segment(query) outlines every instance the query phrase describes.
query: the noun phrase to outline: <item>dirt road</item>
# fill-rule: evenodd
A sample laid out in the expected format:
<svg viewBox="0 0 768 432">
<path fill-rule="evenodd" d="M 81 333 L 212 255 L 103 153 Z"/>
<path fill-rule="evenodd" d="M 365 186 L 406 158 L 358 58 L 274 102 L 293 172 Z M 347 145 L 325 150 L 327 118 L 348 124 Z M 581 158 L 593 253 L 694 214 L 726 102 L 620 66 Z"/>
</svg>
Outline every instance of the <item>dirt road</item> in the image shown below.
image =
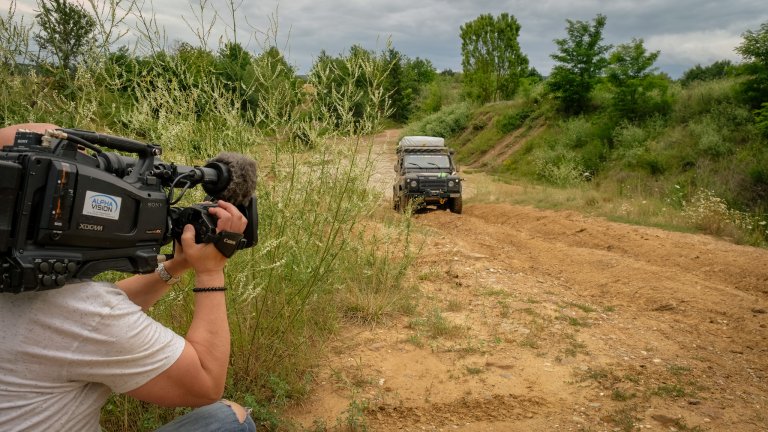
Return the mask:
<svg viewBox="0 0 768 432">
<path fill-rule="evenodd" d="M 676 233 L 610 222 L 570 212 L 547 211 L 502 204 L 479 204 L 468 198 L 461 216 L 437 210 L 413 215 L 417 231 L 426 240 L 409 277 L 422 293 L 418 315 L 400 318 L 376 328 L 347 327 L 333 344 L 326 366 L 320 370 L 316 392 L 301 406 L 295 408 L 293 418 L 309 429 L 348 430 L 351 425 L 359 430 L 455 431 L 609 431 L 653 430 L 768 431 L 768 250 L 735 245 L 707 236 Z M 381 166 L 392 169 L 383 149 Z"/>
</svg>

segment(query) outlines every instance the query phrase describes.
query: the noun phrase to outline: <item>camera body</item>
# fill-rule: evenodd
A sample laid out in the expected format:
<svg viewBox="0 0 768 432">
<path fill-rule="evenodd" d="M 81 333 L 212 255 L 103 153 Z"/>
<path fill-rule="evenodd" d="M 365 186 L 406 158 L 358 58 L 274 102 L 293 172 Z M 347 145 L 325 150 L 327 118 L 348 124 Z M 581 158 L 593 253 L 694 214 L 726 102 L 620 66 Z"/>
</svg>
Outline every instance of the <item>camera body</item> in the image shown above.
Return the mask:
<svg viewBox="0 0 768 432">
<path fill-rule="evenodd" d="M 162 153 L 159 146 L 86 131 L 63 129 L 50 133 L 18 132 L 13 145 L 0 149 L 0 292 L 16 293 L 56 288 L 73 279 L 86 279 L 108 270 L 147 274 L 156 268 L 161 248 L 179 235 L 185 223 L 194 224 L 200 241 L 210 241 L 210 230 L 215 234 L 215 222 L 205 206 L 174 207 L 172 197 L 176 188 L 188 189 L 199 184 L 205 189 L 222 190 L 229 183 L 226 166 L 192 167 L 164 163 L 154 159 Z M 252 247 L 258 240 L 258 217 L 255 195 L 248 201 L 237 206 L 249 221 L 239 248 Z M 98 145 L 138 155 L 135 159 L 115 153 L 104 153 Z M 80 151 L 84 146 L 96 152 L 93 156 Z"/>
</svg>

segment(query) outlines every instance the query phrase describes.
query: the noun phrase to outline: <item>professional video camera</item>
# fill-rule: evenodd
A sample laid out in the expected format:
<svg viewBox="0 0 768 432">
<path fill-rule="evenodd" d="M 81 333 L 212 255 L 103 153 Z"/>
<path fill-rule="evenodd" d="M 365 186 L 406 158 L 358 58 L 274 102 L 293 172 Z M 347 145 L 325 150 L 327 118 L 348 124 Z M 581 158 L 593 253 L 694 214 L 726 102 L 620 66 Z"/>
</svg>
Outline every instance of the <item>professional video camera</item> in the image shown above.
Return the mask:
<svg viewBox="0 0 768 432">
<path fill-rule="evenodd" d="M 16 133 L 14 144 L 0 149 L 0 292 L 16 293 L 57 288 L 71 279 L 86 279 L 108 270 L 148 274 L 166 257 L 159 255 L 162 246 L 180 237 L 184 224 L 195 225 L 197 243 L 213 243 L 224 255 L 231 256 L 236 250 L 251 247 L 258 242 L 258 218 L 256 198 L 253 194 L 256 184 L 256 161 L 235 153 L 223 153 L 202 166 L 186 166 L 163 162 L 156 158 L 162 154 L 161 147 L 120 137 L 73 129 L 55 129 L 42 134 L 23 130 Z M 228 233 L 216 233 L 216 220 L 207 210 L 219 199 L 235 204 L 249 221 L 242 237 Z M 183 208 L 175 207 L 186 191 L 200 184 L 213 204 L 199 204 Z M 104 152 L 101 147 L 137 155 L 134 159 L 114 152 Z"/>
</svg>

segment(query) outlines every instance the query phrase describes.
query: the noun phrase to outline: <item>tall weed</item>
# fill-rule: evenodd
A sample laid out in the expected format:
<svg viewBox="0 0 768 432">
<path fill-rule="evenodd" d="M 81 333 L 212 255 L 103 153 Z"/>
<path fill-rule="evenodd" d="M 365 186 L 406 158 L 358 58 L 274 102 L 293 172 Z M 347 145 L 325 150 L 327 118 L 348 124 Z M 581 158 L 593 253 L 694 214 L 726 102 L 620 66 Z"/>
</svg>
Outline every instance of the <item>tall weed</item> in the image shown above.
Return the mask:
<svg viewBox="0 0 768 432">
<path fill-rule="evenodd" d="M 715 158 L 719 158 L 733 153 L 733 149 L 731 142 L 723 138 L 723 129 L 715 122 L 711 116 L 703 116 L 689 123 L 688 127 L 693 136 L 696 141 L 698 153 Z"/>
<path fill-rule="evenodd" d="M 673 90 L 675 102 L 672 111 L 672 118 L 675 123 L 684 123 L 701 115 L 710 112 L 713 106 L 725 103 L 735 102 L 737 97 L 735 84 L 741 80 L 734 78 L 728 78 L 726 79 L 707 81 L 698 81 L 684 89 L 676 85 Z"/>
<path fill-rule="evenodd" d="M 725 200 L 715 195 L 715 193 L 709 190 L 701 189 L 692 198 L 684 203 L 682 213 L 692 225 L 706 233 L 733 238 L 738 242 L 754 244 L 764 244 L 768 238 L 768 219 L 759 215 L 752 215 L 729 208 Z"/>
<path fill-rule="evenodd" d="M 353 128 L 351 122 L 337 122 L 322 112 L 300 118 L 286 117 L 280 104 L 288 87 L 276 86 L 260 99 L 263 130 L 255 129 L 239 115 L 239 103 L 219 87 L 183 89 L 170 77 L 160 95 L 145 88 L 137 93 L 137 103 L 121 117 L 129 129 L 169 145 L 165 158 L 191 163 L 224 150 L 243 152 L 259 158 L 262 180 L 258 189 L 261 246 L 237 254 L 228 265 L 229 305 L 232 336 L 231 373 L 227 388 L 227 396 L 242 400 L 253 400 L 265 406 L 272 406 L 276 393 L 288 398 L 298 398 L 307 391 L 309 383 L 307 377 L 318 360 L 317 353 L 342 318 L 360 306 L 358 299 L 370 292 L 387 292 L 389 297 L 373 298 L 368 307 L 371 315 L 391 314 L 391 307 L 402 289 L 403 268 L 408 262 L 407 244 L 399 238 L 386 238 L 364 229 L 361 223 L 377 204 L 379 197 L 366 188 L 371 165 L 366 148 L 371 143 L 361 137 L 345 139 Z M 175 312 L 178 302 L 188 303 L 189 299 L 170 296 L 157 309 L 157 318 L 179 329 L 185 328 L 188 319 Z M 305 146 L 293 143 L 285 132 L 297 127 L 319 128 L 326 131 L 323 139 L 316 142 L 314 151 L 307 152 Z M 368 105 L 364 123 L 353 126 L 358 131 L 372 131 L 382 116 L 380 100 Z M 343 112 L 352 96 L 341 90 L 335 95 L 339 112 Z M 199 98 L 209 101 L 207 111 L 201 116 L 194 101 Z"/>
<path fill-rule="evenodd" d="M 311 384 L 311 375 L 326 338 L 346 319 L 377 321 L 407 307 L 408 295 L 403 286 L 403 277 L 412 257 L 407 217 L 383 223 L 371 217 L 381 197 L 367 187 L 372 167 L 369 133 L 377 130 L 389 106 L 381 84 L 387 70 L 363 58 L 347 59 L 344 67 L 354 77 L 366 76 L 365 99 L 360 99 L 360 87 L 345 86 L 329 89 L 310 79 L 305 87 L 266 72 L 276 68 L 255 66 L 254 85 L 261 86 L 254 116 L 245 115 L 242 109 L 247 92 L 232 92 L 224 82 L 209 75 L 215 71 L 176 52 L 162 51 L 165 44 L 147 16 L 139 45 L 151 51 L 141 59 L 141 73 L 112 73 L 105 58 L 92 57 L 78 68 L 66 93 L 44 76 L 0 68 L 2 104 L 0 119 L 4 124 L 33 121 L 50 122 L 70 127 L 82 127 L 156 143 L 164 148 L 163 160 L 193 166 L 222 151 L 237 151 L 259 160 L 260 180 L 258 185 L 260 245 L 240 252 L 228 262 L 227 278 L 232 344 L 231 369 L 225 392 L 228 397 L 254 405 L 259 419 L 274 425 L 279 424 L 279 412 L 286 400 L 304 395 Z M 161 408 L 116 395 L 103 410 L 102 423 L 106 430 L 149 431 L 184 411 Z M 192 316 L 191 278 L 186 279 L 150 311 L 156 319 L 183 334 Z M 201 191 L 193 190 L 184 198 L 184 205 L 203 199 Z M 207 57 L 205 48 L 187 47 L 187 53 Z M 325 94 L 321 105 L 312 94 Z M 353 105 L 356 117 L 349 116 Z"/>
</svg>

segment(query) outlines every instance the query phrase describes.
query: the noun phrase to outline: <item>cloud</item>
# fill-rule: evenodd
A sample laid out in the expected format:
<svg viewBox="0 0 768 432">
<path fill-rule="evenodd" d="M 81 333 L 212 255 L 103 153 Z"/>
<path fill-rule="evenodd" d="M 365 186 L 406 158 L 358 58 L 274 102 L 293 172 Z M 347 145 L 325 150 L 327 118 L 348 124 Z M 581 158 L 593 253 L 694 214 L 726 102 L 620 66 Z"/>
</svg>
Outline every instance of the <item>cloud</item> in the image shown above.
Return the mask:
<svg viewBox="0 0 768 432">
<path fill-rule="evenodd" d="M 535 68 L 546 75 L 554 64 L 550 56 L 556 49 L 553 39 L 565 37 L 566 20 L 590 21 L 598 14 L 606 14 L 605 42 L 614 45 L 640 38 L 645 39 L 647 49 L 662 51 L 658 66 L 673 76 L 696 64 L 706 64 L 720 59 L 739 60 L 732 49 L 739 44 L 744 31 L 757 28 L 768 19 L 765 0 L 734 0 L 724 3 L 720 0 L 523 0 L 293 0 L 274 1 L 242 1 L 235 15 L 239 32 L 237 40 L 256 53 L 268 45 L 276 45 L 301 72 L 306 72 L 323 49 L 330 55 L 345 53 L 354 44 L 377 51 L 385 48 L 388 40 L 403 54 L 430 60 L 437 69 L 461 70 L 461 43 L 459 34 L 461 25 L 487 13 L 497 16 L 503 12 L 514 15 L 522 27 L 519 42 Z M 180 17 L 184 16 L 193 27 L 198 27 L 189 0 L 146 0 L 146 7 L 152 5 L 159 23 L 164 26 L 170 42 L 180 40 L 197 43 L 196 35 Z M 219 9 L 219 14 L 209 47 L 216 50 L 220 35 L 232 36 L 231 17 L 225 0 L 208 0 L 208 4 Z M 35 9 L 35 0 L 18 0 L 18 11 Z"/>
<path fill-rule="evenodd" d="M 705 65 L 720 60 L 740 61 L 740 57 L 733 49 L 741 43 L 741 36 L 725 30 L 713 30 L 709 31 L 699 31 L 682 34 L 663 34 L 650 36 L 645 42 L 646 47 L 650 50 L 660 50 L 665 61 L 683 64 L 700 64 Z"/>
</svg>

